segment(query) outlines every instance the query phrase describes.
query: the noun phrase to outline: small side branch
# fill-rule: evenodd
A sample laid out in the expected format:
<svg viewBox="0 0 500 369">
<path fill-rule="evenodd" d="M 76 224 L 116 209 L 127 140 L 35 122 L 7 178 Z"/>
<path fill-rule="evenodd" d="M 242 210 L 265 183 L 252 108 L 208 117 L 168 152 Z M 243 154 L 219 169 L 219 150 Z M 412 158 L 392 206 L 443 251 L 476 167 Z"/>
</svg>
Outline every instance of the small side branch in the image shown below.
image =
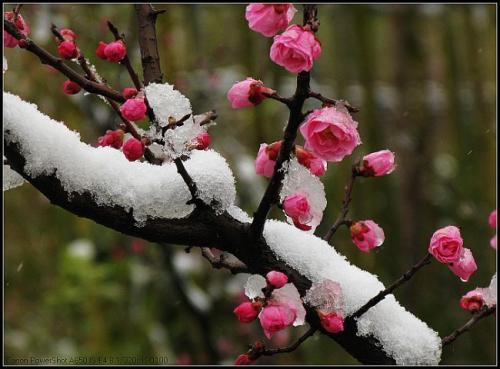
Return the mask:
<svg viewBox="0 0 500 369">
<path fill-rule="evenodd" d="M 424 266 L 431 262 L 432 255 L 429 252 L 423 259 L 413 266 L 397 280 L 394 283 L 371 299 L 351 316 L 352 319 L 358 318 L 361 316 L 371 308 L 384 299 L 387 295 L 391 293 L 397 288 L 404 283 L 410 280 L 416 272 L 420 270 Z"/>
<path fill-rule="evenodd" d="M 227 260 L 226 255 L 223 253 L 218 257 L 215 256 L 209 248 L 203 247 L 205 248 L 201 248 L 201 253 L 203 257 L 209 261 L 213 268 L 217 269 L 221 269 L 223 268 L 229 270 L 232 274 L 245 273 L 249 273 L 247 266 L 242 262 L 238 260 L 234 261 Z"/>
<path fill-rule="evenodd" d="M 350 113 L 354 113 L 359 112 L 359 108 L 353 106 L 348 102 L 344 100 L 338 100 L 332 99 L 325 97 L 319 93 L 310 91 L 312 92 L 309 93 L 309 97 L 314 98 L 322 102 L 324 105 L 337 106 L 338 104 L 342 104 Z"/>
<path fill-rule="evenodd" d="M 496 306 L 484 308 L 480 311 L 474 314 L 470 320 L 465 324 L 461 327 L 457 329 L 452 333 L 442 339 L 442 348 L 450 344 L 456 340 L 460 335 L 468 331 L 478 322 L 484 318 L 495 313 L 496 311 Z"/>
</svg>

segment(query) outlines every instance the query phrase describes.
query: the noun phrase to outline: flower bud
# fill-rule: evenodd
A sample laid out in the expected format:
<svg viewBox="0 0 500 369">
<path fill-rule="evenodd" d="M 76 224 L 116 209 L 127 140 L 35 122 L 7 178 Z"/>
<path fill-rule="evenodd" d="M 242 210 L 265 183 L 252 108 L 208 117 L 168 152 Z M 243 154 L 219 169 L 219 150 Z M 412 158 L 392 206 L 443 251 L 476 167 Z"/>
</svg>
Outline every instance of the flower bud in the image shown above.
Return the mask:
<svg viewBox="0 0 500 369">
<path fill-rule="evenodd" d="M 311 228 L 308 224 L 312 219 L 313 217 L 310 204 L 308 198 L 306 194 L 301 192 L 297 192 L 286 197 L 283 202 L 283 209 L 286 215 L 290 217 L 293 221 L 294 225 L 298 228 L 304 230 L 310 230 Z"/>
<path fill-rule="evenodd" d="M 137 89 L 132 87 L 128 87 L 123 90 L 122 94 L 125 99 L 130 99 L 135 97 L 138 93 Z"/>
<path fill-rule="evenodd" d="M 143 98 L 132 98 L 127 100 L 120 108 L 120 111 L 125 119 L 132 121 L 137 121 L 143 119 L 145 116 L 147 109 L 146 105 Z"/>
<path fill-rule="evenodd" d="M 471 312 L 475 312 L 481 309 L 484 304 L 484 298 L 483 293 L 481 288 L 475 288 L 477 289 L 467 292 L 460 300 L 460 307 Z"/>
<path fill-rule="evenodd" d="M 322 327 L 329 333 L 336 333 L 340 332 L 344 330 L 344 319 L 341 313 L 335 312 L 323 313 L 325 312 L 318 311 L 318 313 Z"/>
<path fill-rule="evenodd" d="M 63 84 L 63 90 L 65 94 L 70 94 L 68 95 L 76 94 L 81 91 L 81 88 L 77 83 L 70 80 L 66 80 Z"/>
<path fill-rule="evenodd" d="M 107 60 L 106 56 L 104 53 L 104 49 L 106 48 L 107 44 L 101 41 L 100 41 L 95 51 L 97 56 L 101 59 L 106 60 Z"/>
<path fill-rule="evenodd" d="M 10 35 L 7 31 L 3 30 L 3 37 L 4 47 L 13 48 L 19 45 L 20 41 L 26 41 L 22 39 L 18 41 L 14 36 Z M 30 29 L 28 25 L 21 15 L 18 13 L 15 25 L 20 33 L 24 35 L 25 37 L 28 36 Z M 4 12 L 4 19 L 13 22 L 15 15 L 14 11 Z"/>
<path fill-rule="evenodd" d="M 251 107 L 260 104 L 267 97 L 262 93 L 274 93 L 275 91 L 269 88 L 265 87 L 262 81 L 258 80 L 249 77 L 245 80 L 240 82 L 235 83 L 228 92 L 227 96 L 233 108 Z"/>
<path fill-rule="evenodd" d="M 108 61 L 113 62 L 118 62 L 122 60 L 126 55 L 126 48 L 124 43 L 120 40 L 110 43 L 106 46 L 103 51 L 105 56 Z"/>
<path fill-rule="evenodd" d="M 256 319 L 262 307 L 262 303 L 258 302 L 244 302 L 237 306 L 233 311 L 236 316 L 237 316 L 238 320 L 244 323 L 249 323 Z"/>
<path fill-rule="evenodd" d="M 490 213 L 488 221 L 491 228 L 496 229 L 497 227 L 497 210 L 495 209 Z"/>
<path fill-rule="evenodd" d="M 262 312 L 260 313 L 259 318 L 261 325 L 267 338 L 271 338 L 273 334 L 291 325 L 295 321 L 297 314 L 296 310 L 293 310 L 289 305 L 285 304 L 276 304 L 274 305 L 269 305 L 263 308 Z"/>
<path fill-rule="evenodd" d="M 251 360 L 249 355 L 250 354 L 247 353 L 239 355 L 235 361 L 235 365 L 247 365 L 251 364 L 252 360 Z"/>
<path fill-rule="evenodd" d="M 296 144 L 295 152 L 298 162 L 302 165 L 309 169 L 312 174 L 318 176 L 322 176 L 326 171 L 326 162 L 311 152 L 308 151 Z"/>
<path fill-rule="evenodd" d="M 271 271 L 266 274 L 266 278 L 267 282 L 275 288 L 280 288 L 284 286 L 288 281 L 288 277 L 285 274 L 278 271 Z"/>
<path fill-rule="evenodd" d="M 122 147 L 124 135 L 124 131 L 120 129 L 116 130 L 107 130 L 104 136 L 99 137 L 98 142 L 98 146 L 110 146 L 116 149 L 120 149 Z"/>
<path fill-rule="evenodd" d="M 70 29 L 61 29 L 59 33 L 60 33 L 64 40 L 73 42 L 75 41 L 77 37 L 75 33 L 75 32 Z"/>
<path fill-rule="evenodd" d="M 350 226 L 351 236 L 353 243 L 362 251 L 367 253 L 372 249 L 381 245 L 382 245 L 385 239 L 385 236 L 382 228 L 372 220 L 364 220 L 355 222 Z"/>
<path fill-rule="evenodd" d="M 269 145 L 265 144 L 266 143 L 261 144 L 257 156 L 255 163 L 256 174 L 271 178 L 274 172 L 274 169 L 276 162 L 281 146 L 282 141 L 278 141 Z"/>
<path fill-rule="evenodd" d="M 359 170 L 359 174 L 366 177 L 375 176 L 383 176 L 392 172 L 395 168 L 395 158 L 394 153 L 388 150 L 383 150 L 366 155 L 363 158 Z"/>
<path fill-rule="evenodd" d="M 135 138 L 131 138 L 127 140 L 123 146 L 122 150 L 126 158 L 130 161 L 134 161 L 142 157 L 144 153 L 145 147 L 143 142 Z"/>
<path fill-rule="evenodd" d="M 457 261 L 450 264 L 449 265 L 450 270 L 456 275 L 464 282 L 467 282 L 471 275 L 477 270 L 477 266 L 472 253 L 469 248 L 463 248 L 460 257 Z"/>
<path fill-rule="evenodd" d="M 194 148 L 198 150 L 206 150 L 209 146 L 211 142 L 211 138 L 207 131 L 200 133 L 195 139 L 195 144 Z"/>
<path fill-rule="evenodd" d="M 64 41 L 59 44 L 58 49 L 58 54 L 63 58 L 69 60 L 77 57 L 78 55 L 78 51 L 76 45 L 73 41 Z"/>
</svg>

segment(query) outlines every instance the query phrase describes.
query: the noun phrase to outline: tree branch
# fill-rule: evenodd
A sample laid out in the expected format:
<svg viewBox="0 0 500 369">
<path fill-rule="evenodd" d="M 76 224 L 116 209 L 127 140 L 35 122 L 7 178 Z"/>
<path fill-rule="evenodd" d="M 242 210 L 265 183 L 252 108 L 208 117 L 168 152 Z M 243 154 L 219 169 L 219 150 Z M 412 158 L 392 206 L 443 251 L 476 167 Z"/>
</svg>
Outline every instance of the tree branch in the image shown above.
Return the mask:
<svg viewBox="0 0 500 369">
<path fill-rule="evenodd" d="M 354 113 L 359 112 L 359 108 L 351 106 L 350 103 L 344 100 L 336 100 L 325 97 L 319 93 L 311 91 L 308 96 L 316 99 L 322 102 L 323 104 L 336 106 L 340 104 L 344 106 L 350 113 Z"/>
<path fill-rule="evenodd" d="M 202 256 L 209 261 L 213 268 L 218 269 L 224 268 L 229 270 L 232 274 L 245 273 L 249 273 L 247 266 L 239 260 L 232 262 L 226 259 L 224 252 L 218 258 L 211 252 L 210 248 L 202 247 L 201 252 Z"/>
<path fill-rule="evenodd" d="M 478 322 L 482 319 L 488 316 L 493 314 L 496 310 L 496 306 L 491 307 L 487 307 L 476 313 L 475 313 L 469 321 L 461 327 L 457 329 L 449 335 L 442 339 L 442 348 L 452 343 L 462 334 L 468 331 Z"/>
</svg>

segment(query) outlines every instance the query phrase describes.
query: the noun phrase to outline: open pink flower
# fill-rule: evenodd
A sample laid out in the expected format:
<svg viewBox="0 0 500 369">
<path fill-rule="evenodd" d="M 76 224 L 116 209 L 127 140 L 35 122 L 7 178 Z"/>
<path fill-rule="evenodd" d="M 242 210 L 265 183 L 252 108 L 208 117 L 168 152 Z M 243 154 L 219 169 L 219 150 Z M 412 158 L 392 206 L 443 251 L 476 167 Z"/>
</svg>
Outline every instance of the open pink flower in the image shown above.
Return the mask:
<svg viewBox="0 0 500 369">
<path fill-rule="evenodd" d="M 145 116 L 147 109 L 146 105 L 143 98 L 132 98 L 127 100 L 126 100 L 124 104 L 120 107 L 120 111 L 125 119 L 132 121 L 137 121 L 143 119 Z"/>
<path fill-rule="evenodd" d="M 307 116 L 306 120 L 299 129 L 305 140 L 305 149 L 310 150 L 320 158 L 329 161 L 337 162 L 342 160 L 346 155 L 350 155 L 356 146 L 360 144 L 361 142 L 357 129 L 357 122 L 352 119 L 348 112 L 338 110 L 334 107 L 324 107 L 326 108 L 317 109 Z"/>
<path fill-rule="evenodd" d="M 449 265 L 450 270 L 456 275 L 464 282 L 468 281 L 469 277 L 477 270 L 477 266 L 474 259 L 472 252 L 467 248 L 463 248 L 460 256 L 457 261 L 450 264 Z"/>
<path fill-rule="evenodd" d="M 135 138 L 131 138 L 127 140 L 123 146 L 122 150 L 126 158 L 130 161 L 134 161 L 142 157 L 144 153 L 145 147 L 144 143 L 142 141 L 138 140 Z"/>
<path fill-rule="evenodd" d="M 360 174 L 366 177 L 375 176 L 383 176 L 392 172 L 395 168 L 395 157 L 394 153 L 388 150 L 382 150 L 367 155 L 363 157 L 360 170 Z"/>
<path fill-rule="evenodd" d="M 313 153 L 304 149 L 300 146 L 296 144 L 295 152 L 298 162 L 302 165 L 309 169 L 312 174 L 318 176 L 322 176 L 326 171 L 326 161 L 318 157 Z"/>
<path fill-rule="evenodd" d="M 293 221 L 295 226 L 303 230 L 308 230 L 312 228 L 308 224 L 312 219 L 313 217 L 310 204 L 306 194 L 301 192 L 298 192 L 293 194 L 286 196 L 283 202 L 283 209 L 286 215 L 290 217 Z"/>
<path fill-rule="evenodd" d="M 245 323 L 249 323 L 256 319 L 260 312 L 262 308 L 262 303 L 258 302 L 252 302 L 248 301 L 242 303 L 236 307 L 233 311 L 236 316 L 237 316 L 238 320 Z"/>
<path fill-rule="evenodd" d="M 273 62 L 283 67 L 291 73 L 298 73 L 311 70 L 313 66 L 313 61 L 317 59 L 321 53 L 321 45 L 315 36 L 313 32 L 299 25 L 293 25 L 289 27 L 280 35 L 275 36 L 270 52 L 270 57 Z"/>
<path fill-rule="evenodd" d="M 246 9 L 245 16 L 249 24 L 249 28 L 267 37 L 271 37 L 277 34 L 281 30 L 285 29 L 292 19 L 296 11 L 295 7 L 291 3 L 281 4 L 272 4 L 255 3 L 247 5 Z"/>
<path fill-rule="evenodd" d="M 264 143 L 260 145 L 260 146 L 255 163 L 256 174 L 271 178 L 274 172 L 274 169 L 281 145 L 281 140 L 268 145 Z"/>
<path fill-rule="evenodd" d="M 227 94 L 228 100 L 231 102 L 232 108 L 237 108 L 250 107 L 255 106 L 261 103 L 267 97 L 262 93 L 268 93 L 270 94 L 276 91 L 269 88 L 265 87 L 262 81 L 258 80 L 249 77 L 242 81 L 235 83 L 230 89 Z"/>
<path fill-rule="evenodd" d="M 120 40 L 116 41 L 108 44 L 104 47 L 103 52 L 107 60 L 111 62 L 118 62 L 122 60 L 126 55 L 126 48 L 124 43 Z"/>
<path fill-rule="evenodd" d="M 491 228 L 496 229 L 497 227 L 497 210 L 495 209 L 490 213 L 488 221 Z"/>
<path fill-rule="evenodd" d="M 439 262 L 448 264 L 456 262 L 461 258 L 463 247 L 463 240 L 460 234 L 459 228 L 452 226 L 447 226 L 436 231 L 432 236 L 428 250 Z"/>
<path fill-rule="evenodd" d="M 110 146 L 116 149 L 122 148 L 121 147 L 123 143 L 124 131 L 120 129 L 117 130 L 107 130 L 105 134 L 98 139 L 98 146 Z"/>
<path fill-rule="evenodd" d="M 318 313 L 322 327 L 328 332 L 332 333 L 336 333 L 340 332 L 344 330 L 344 319 L 342 314 L 338 312 L 330 312 L 326 313 L 318 310 Z"/>
<path fill-rule="evenodd" d="M 367 253 L 372 249 L 379 246 L 383 244 L 385 237 L 383 229 L 377 224 L 371 220 L 364 220 L 355 222 L 350 226 L 351 236 L 353 243 L 362 251 Z"/>
<path fill-rule="evenodd" d="M 280 288 L 284 286 L 288 281 L 288 277 L 283 273 L 278 271 L 271 271 L 266 274 L 266 278 L 267 282 L 275 288 Z"/>
<path fill-rule="evenodd" d="M 460 300 L 460 306 L 464 309 L 473 312 L 480 310 L 481 308 L 484 304 L 484 296 L 482 290 L 484 289 L 480 288 L 475 288 L 477 289 L 467 292 Z"/>
<path fill-rule="evenodd" d="M 24 35 L 24 36 L 28 36 L 30 30 L 29 26 L 22 16 L 18 14 L 15 24 L 20 33 Z M 13 48 L 19 45 L 19 41 L 15 37 L 11 35 L 6 31 L 4 29 L 3 33 L 3 37 L 4 47 Z M 13 23 L 15 15 L 13 11 L 9 11 L 4 13 L 4 19 L 8 20 Z"/>
<path fill-rule="evenodd" d="M 271 338 L 273 334 L 293 324 L 295 320 L 296 316 L 296 312 L 290 306 L 286 304 L 280 305 L 275 304 L 264 307 L 259 316 L 260 322 L 265 334 L 267 338 Z"/>
</svg>

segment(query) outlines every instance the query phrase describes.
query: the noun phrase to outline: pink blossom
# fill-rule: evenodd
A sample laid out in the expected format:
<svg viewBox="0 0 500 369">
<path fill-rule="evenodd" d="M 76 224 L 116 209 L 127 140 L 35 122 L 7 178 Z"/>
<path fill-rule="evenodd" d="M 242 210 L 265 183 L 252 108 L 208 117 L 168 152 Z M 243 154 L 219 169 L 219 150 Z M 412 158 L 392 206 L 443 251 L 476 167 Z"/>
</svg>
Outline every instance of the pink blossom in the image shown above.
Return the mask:
<svg viewBox="0 0 500 369">
<path fill-rule="evenodd" d="M 145 147 L 143 142 L 132 137 L 132 138 L 128 139 L 124 144 L 122 150 L 126 158 L 130 161 L 134 161 L 142 157 L 143 156 Z"/>
<path fill-rule="evenodd" d="M 474 259 L 472 252 L 467 248 L 463 248 L 460 257 L 457 261 L 450 264 L 449 265 L 450 270 L 456 275 L 464 282 L 468 281 L 469 277 L 477 270 L 477 266 Z"/>
<path fill-rule="evenodd" d="M 97 56 L 101 59 L 106 60 L 107 60 L 107 58 L 105 54 L 104 55 L 104 50 L 108 44 L 104 43 L 105 42 L 100 41 L 95 51 Z"/>
<path fill-rule="evenodd" d="M 436 231 L 432 236 L 428 250 L 440 263 L 453 263 L 459 260 L 463 249 L 463 240 L 460 234 L 459 228 L 452 226 L 447 226 Z"/>
<path fill-rule="evenodd" d="M 270 339 L 274 333 L 283 329 L 291 325 L 295 321 L 296 315 L 296 311 L 290 308 L 286 303 L 282 305 L 269 305 L 265 307 L 260 314 L 259 317 L 261 325 L 267 338 Z"/>
<path fill-rule="evenodd" d="M 353 243 L 362 251 L 367 253 L 372 249 L 379 246 L 383 244 L 385 237 L 383 229 L 377 224 L 371 220 L 364 220 L 362 221 L 358 221 L 354 223 L 350 226 L 351 236 Z"/>
<path fill-rule="evenodd" d="M 281 145 L 281 140 L 268 145 L 264 143 L 260 145 L 260 146 L 255 163 L 256 174 L 271 178 L 274 172 L 274 169 Z"/>
<path fill-rule="evenodd" d="M 64 41 L 59 44 L 58 49 L 58 55 L 65 59 L 72 59 L 77 57 L 78 55 L 78 51 L 76 47 L 76 44 L 72 41 Z"/>
<path fill-rule="evenodd" d="M 464 309 L 473 312 L 478 311 L 483 306 L 484 302 L 484 298 L 482 288 L 475 288 L 477 289 L 467 292 L 460 300 L 460 306 Z"/>
<path fill-rule="evenodd" d="M 318 311 L 319 316 L 322 327 L 329 333 L 336 333 L 340 332 L 344 330 L 344 319 L 341 313 L 337 312 L 330 312 L 326 313 L 324 312 Z"/>
<path fill-rule="evenodd" d="M 491 228 L 496 229 L 497 227 L 497 210 L 495 209 L 490 213 L 488 221 Z"/>
<path fill-rule="evenodd" d="M 395 157 L 394 153 L 388 150 L 382 150 L 367 155 L 363 157 L 361 166 L 360 170 L 360 174 L 366 177 L 373 176 L 383 176 L 392 172 L 395 168 Z"/>
<path fill-rule="evenodd" d="M 247 301 L 242 303 L 236 307 L 233 311 L 236 316 L 237 316 L 238 320 L 245 323 L 249 323 L 256 319 L 262 307 L 262 303 L 258 302 L 251 302 Z"/>
<path fill-rule="evenodd" d="M 63 84 L 63 92 L 66 94 L 73 95 L 71 94 L 76 94 L 81 91 L 81 88 L 77 83 L 70 80 L 66 80 Z"/>
<path fill-rule="evenodd" d="M 196 135 L 194 148 L 198 150 L 206 150 L 209 146 L 211 142 L 211 138 L 208 132 L 204 131 L 197 136 Z"/>
<path fill-rule="evenodd" d="M 290 217 L 298 228 L 304 230 L 308 230 L 312 228 L 307 225 L 312 219 L 313 217 L 310 204 L 306 194 L 301 192 L 297 192 L 286 197 L 283 202 L 283 209 L 286 215 Z"/>
<path fill-rule="evenodd" d="M 248 353 L 244 353 L 244 354 L 239 355 L 235 361 L 235 365 L 249 365 L 252 361 Z"/>
<path fill-rule="evenodd" d="M 497 248 L 497 235 L 496 235 L 492 237 L 490 241 L 490 246 L 494 249 L 496 250 Z"/>
<path fill-rule="evenodd" d="M 69 29 L 61 29 L 59 33 L 60 33 L 64 40 L 69 41 L 75 41 L 77 37 L 75 32 L 73 30 Z"/>
<path fill-rule="evenodd" d="M 143 98 L 133 98 L 125 101 L 125 103 L 120 107 L 120 111 L 125 119 L 133 121 L 137 121 L 143 119 L 145 116 L 147 109 L 146 105 Z"/>
<path fill-rule="evenodd" d="M 266 276 L 267 282 L 275 288 L 280 288 L 284 286 L 288 281 L 288 277 L 283 273 L 278 271 L 271 271 L 266 274 Z"/>
<path fill-rule="evenodd" d="M 316 38 L 313 32 L 298 25 L 293 25 L 280 35 L 275 36 L 270 52 L 270 57 L 272 61 L 288 70 L 290 73 L 297 73 L 311 70 L 313 66 L 313 61 L 319 57 L 321 53 L 321 47 L 320 43 Z"/>
<path fill-rule="evenodd" d="M 258 80 L 248 77 L 247 79 L 236 83 L 230 88 L 227 94 L 227 99 L 231 102 L 232 108 L 237 108 L 250 107 L 255 106 L 261 103 L 267 97 L 262 93 L 274 93 L 275 91 L 269 88 L 265 87 L 262 81 Z"/>
<path fill-rule="evenodd" d="M 118 62 L 122 60 L 126 55 L 126 48 L 124 42 L 120 40 L 118 41 L 112 42 L 107 45 L 104 49 L 103 52 L 107 60 L 111 62 Z"/>
<path fill-rule="evenodd" d="M 295 7 L 291 3 L 281 4 L 272 4 L 255 3 L 247 5 L 246 9 L 245 16 L 249 24 L 249 28 L 267 37 L 271 37 L 277 34 L 281 30 L 285 29 L 292 19 L 296 11 Z"/>
<path fill-rule="evenodd" d="M 28 36 L 30 30 L 29 26 L 20 14 L 18 14 L 15 24 L 17 28 L 23 36 Z M 19 45 L 19 41 L 15 37 L 11 35 L 6 31 L 4 29 L 3 33 L 3 37 L 4 47 L 13 48 Z M 4 13 L 4 19 L 13 22 L 15 15 L 13 11 L 9 11 Z"/>
<path fill-rule="evenodd" d="M 309 169 L 312 174 L 318 176 L 322 176 L 326 171 L 326 161 L 318 157 L 313 153 L 304 149 L 300 146 L 296 144 L 295 152 L 298 162 L 302 165 Z"/>
<path fill-rule="evenodd" d="M 350 155 L 356 146 L 360 144 L 361 142 L 357 129 L 357 122 L 352 119 L 348 112 L 338 110 L 334 107 L 326 107 L 314 110 L 307 118 L 299 129 L 305 140 L 305 149 L 310 150 L 320 158 L 329 161 L 337 162 L 342 160 L 346 155 Z"/>
<path fill-rule="evenodd" d="M 121 147 L 123 143 L 124 131 L 120 129 L 116 130 L 107 130 L 104 136 L 99 137 L 98 142 L 98 146 L 110 146 L 116 149 L 122 148 Z"/>
<path fill-rule="evenodd" d="M 136 88 L 130 87 L 126 87 L 128 88 L 123 89 L 122 94 L 122 96 L 126 99 L 134 98 L 137 94 L 138 92 Z"/>
</svg>

